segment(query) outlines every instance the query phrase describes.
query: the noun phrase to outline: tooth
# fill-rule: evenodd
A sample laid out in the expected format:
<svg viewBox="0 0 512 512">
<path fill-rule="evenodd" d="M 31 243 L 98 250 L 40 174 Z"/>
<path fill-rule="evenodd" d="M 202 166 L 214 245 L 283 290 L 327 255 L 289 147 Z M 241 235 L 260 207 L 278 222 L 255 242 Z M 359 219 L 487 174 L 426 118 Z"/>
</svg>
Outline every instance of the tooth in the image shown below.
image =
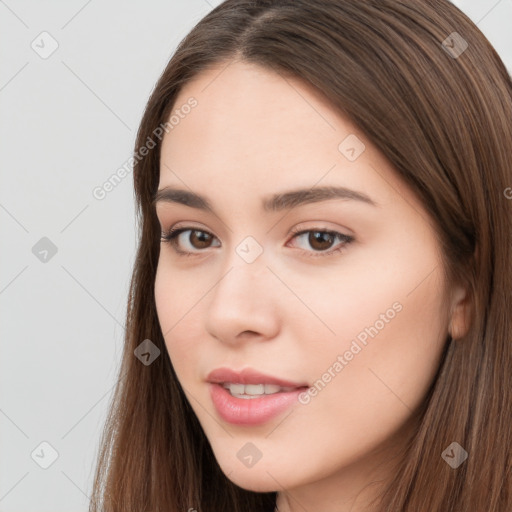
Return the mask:
<svg viewBox="0 0 512 512">
<path fill-rule="evenodd" d="M 238 384 L 230 383 L 229 385 L 229 389 L 232 395 L 238 394 L 236 395 L 244 394 L 244 390 L 245 386 L 242 384 Z"/>
<path fill-rule="evenodd" d="M 240 398 L 255 398 L 260 396 L 274 394 L 280 392 L 287 392 L 296 389 L 292 387 L 283 387 L 272 384 L 248 384 L 246 385 L 238 383 L 223 383 L 222 386 L 231 392 L 231 395 Z"/>
<path fill-rule="evenodd" d="M 264 394 L 265 390 L 265 388 L 263 384 L 246 384 L 245 387 L 245 394 L 250 395 L 259 395 Z M 243 389 L 241 393 L 244 393 Z"/>
<path fill-rule="evenodd" d="M 267 384 L 264 385 L 264 390 L 265 394 L 273 394 L 279 392 L 281 389 L 281 387 L 277 385 Z"/>
</svg>

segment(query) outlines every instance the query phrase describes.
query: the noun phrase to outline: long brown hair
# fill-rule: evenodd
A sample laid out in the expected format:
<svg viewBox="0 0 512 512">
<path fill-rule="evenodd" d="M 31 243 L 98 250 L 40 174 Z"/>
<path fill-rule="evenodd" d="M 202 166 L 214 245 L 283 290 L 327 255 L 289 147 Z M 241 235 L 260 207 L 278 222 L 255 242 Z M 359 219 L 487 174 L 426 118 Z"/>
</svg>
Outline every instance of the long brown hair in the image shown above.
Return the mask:
<svg viewBox="0 0 512 512">
<path fill-rule="evenodd" d="M 179 45 L 155 87 L 142 118 L 135 147 L 137 152 L 168 120 L 181 87 L 207 67 L 238 58 L 311 84 L 329 100 L 333 109 L 350 119 L 383 153 L 429 211 L 444 255 L 446 276 L 450 283 L 464 283 L 470 292 L 473 310 L 469 332 L 459 339 L 448 338 L 436 379 L 426 396 L 419 425 L 398 468 L 378 502 L 378 510 L 389 512 L 504 512 L 512 510 L 511 455 L 512 435 L 512 199 L 512 82 L 506 68 L 486 38 L 464 14 L 446 0 L 227 0 L 205 16 Z M 174 373 L 157 319 L 154 291 L 161 232 L 152 201 L 158 185 L 161 141 L 157 136 L 156 147 L 134 161 L 134 181 L 139 229 L 139 244 L 128 298 L 125 343 L 120 373 L 102 438 L 91 503 L 90 512 L 190 511 L 239 512 L 272 510 L 277 493 L 255 493 L 239 488 L 225 477 Z M 455 441 L 469 453 L 467 460 L 455 470 L 442 459 L 442 452 Z M 133 352 L 147 338 L 161 350 L 161 356 L 146 367 Z"/>
</svg>

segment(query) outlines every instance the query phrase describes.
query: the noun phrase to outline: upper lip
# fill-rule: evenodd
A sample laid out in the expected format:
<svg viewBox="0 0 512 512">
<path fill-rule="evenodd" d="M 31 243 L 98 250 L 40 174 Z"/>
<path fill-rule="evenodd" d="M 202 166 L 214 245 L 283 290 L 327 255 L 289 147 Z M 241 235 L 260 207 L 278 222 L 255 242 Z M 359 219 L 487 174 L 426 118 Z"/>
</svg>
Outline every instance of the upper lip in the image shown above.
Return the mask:
<svg viewBox="0 0 512 512">
<path fill-rule="evenodd" d="M 265 374 L 259 372 L 251 368 L 246 368 L 240 371 L 236 371 L 229 368 L 217 368 L 209 373 L 206 379 L 208 382 L 221 384 L 226 383 L 253 384 L 274 384 L 283 387 L 298 388 L 309 386 L 305 383 L 300 383 L 289 381 Z"/>
</svg>

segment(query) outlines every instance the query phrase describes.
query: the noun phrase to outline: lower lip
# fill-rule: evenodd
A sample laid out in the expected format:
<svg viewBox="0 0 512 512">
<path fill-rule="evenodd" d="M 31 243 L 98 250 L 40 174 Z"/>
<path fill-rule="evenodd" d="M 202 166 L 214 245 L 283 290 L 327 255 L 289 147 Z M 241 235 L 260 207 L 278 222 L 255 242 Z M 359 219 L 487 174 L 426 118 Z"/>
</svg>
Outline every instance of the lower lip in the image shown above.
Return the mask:
<svg viewBox="0 0 512 512">
<path fill-rule="evenodd" d="M 303 387 L 287 392 L 280 392 L 255 398 L 247 399 L 233 397 L 228 390 L 219 384 L 213 383 L 209 383 L 210 393 L 213 403 L 218 413 L 222 419 L 230 423 L 240 425 L 255 425 L 262 424 L 274 418 L 298 401 L 298 396 L 307 388 Z"/>
</svg>

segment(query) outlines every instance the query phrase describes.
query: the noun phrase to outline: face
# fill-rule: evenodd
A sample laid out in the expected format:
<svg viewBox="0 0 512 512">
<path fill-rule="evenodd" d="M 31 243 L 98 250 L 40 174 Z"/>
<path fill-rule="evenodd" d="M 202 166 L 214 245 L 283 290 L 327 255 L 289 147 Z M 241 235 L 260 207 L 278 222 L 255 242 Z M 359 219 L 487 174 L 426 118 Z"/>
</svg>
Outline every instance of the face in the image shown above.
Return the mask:
<svg viewBox="0 0 512 512">
<path fill-rule="evenodd" d="M 423 401 L 436 372 L 448 331 L 450 294 L 443 277 L 440 248 L 426 211 L 364 134 L 338 113 L 310 86 L 245 62 L 230 62 L 204 72 L 183 88 L 172 110 L 182 114 L 163 139 L 159 188 L 169 191 L 155 206 L 163 233 L 176 228 L 170 241 L 162 241 L 156 279 L 155 297 L 159 321 L 174 370 L 225 474 L 238 486 L 255 491 L 293 490 L 302 503 L 318 503 L 318 497 L 349 501 L 367 483 L 370 475 L 390 476 L 383 463 L 399 448 L 395 440 Z M 282 387 L 265 389 L 279 393 L 258 396 L 273 379 Z M 254 385 L 226 388 L 209 380 Z M 238 375 L 209 375 L 218 368 L 230 369 Z M 177 189 L 203 197 L 204 203 L 183 194 L 170 194 Z M 304 189 L 301 195 L 287 194 Z"/>
</svg>

